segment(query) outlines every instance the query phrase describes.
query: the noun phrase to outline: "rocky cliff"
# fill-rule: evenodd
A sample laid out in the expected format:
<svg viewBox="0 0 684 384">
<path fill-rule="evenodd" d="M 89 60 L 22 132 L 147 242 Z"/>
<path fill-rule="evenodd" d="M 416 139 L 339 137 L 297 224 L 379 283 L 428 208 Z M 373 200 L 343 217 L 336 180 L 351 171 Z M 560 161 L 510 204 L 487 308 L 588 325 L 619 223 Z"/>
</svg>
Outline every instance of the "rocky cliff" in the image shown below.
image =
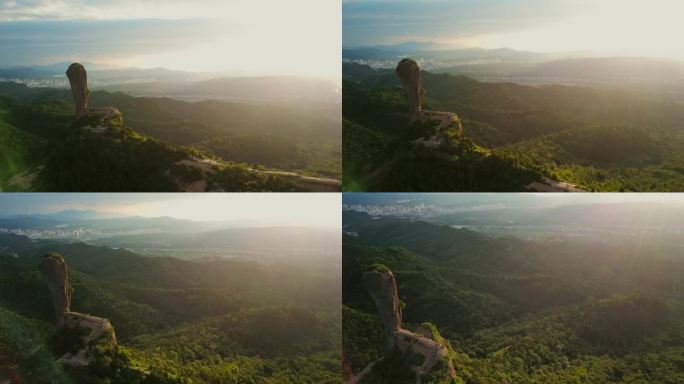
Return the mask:
<svg viewBox="0 0 684 384">
<path fill-rule="evenodd" d="M 387 348 L 392 349 L 395 344 L 395 334 L 400 329 L 402 320 L 401 304 L 398 297 L 396 281 L 391 271 L 382 265 L 377 265 L 363 275 L 363 282 L 366 289 L 371 296 L 378 310 L 379 314 L 387 335 Z"/>
<path fill-rule="evenodd" d="M 400 61 L 395 71 L 402 83 L 408 100 L 409 110 L 408 114 L 410 123 L 420 122 L 434 125 L 434 128 L 427 139 L 421 138 L 413 142 L 429 147 L 438 147 L 452 136 L 463 137 L 463 131 L 462 123 L 456 114 L 452 112 L 433 111 L 423 110 L 423 101 L 425 93 L 421 77 L 420 68 L 418 64 L 415 60 L 408 58 Z"/>
<path fill-rule="evenodd" d="M 74 102 L 74 112 L 77 117 L 81 117 L 87 112 L 88 104 L 88 92 L 89 94 L 87 79 L 87 73 L 83 65 L 79 63 L 73 63 L 67 69 L 66 74 L 69 80 Z"/>
<path fill-rule="evenodd" d="M 53 308 L 54 308 L 56 323 L 58 327 L 62 327 L 65 323 L 65 314 L 70 312 L 71 304 L 71 299 L 72 289 L 69 282 L 67 267 L 63 257 L 57 253 L 49 253 L 43 257 L 39 267 L 42 274 L 48 285 L 51 292 Z"/>
<path fill-rule="evenodd" d="M 67 351 L 56 360 L 60 364 L 73 367 L 87 367 L 93 360 L 93 355 L 91 352 L 91 348 L 96 345 L 101 344 L 114 348 L 117 344 L 114 328 L 108 319 L 74 312 L 70 312 L 65 315 L 65 324 L 62 332 L 78 335 L 79 342 L 79 346 L 75 352 Z"/>
<path fill-rule="evenodd" d="M 406 357 L 401 359 L 415 375 L 416 383 L 420 384 L 427 378 L 427 382 L 436 383 L 445 383 L 450 381 L 456 374 L 450 354 L 450 348 L 448 342 L 440 336 L 436 328 L 432 324 L 426 323 L 417 327 L 415 332 L 402 328 L 402 304 L 399 299 L 395 277 L 389 269 L 382 265 L 373 265 L 363 276 L 364 285 L 376 305 L 387 335 L 387 355 L 398 353 Z M 370 374 L 373 368 L 371 366 L 355 377 L 350 382 L 363 382 L 363 376 Z"/>
<path fill-rule="evenodd" d="M 89 108 L 88 104 L 89 88 L 88 90 L 87 72 L 84 66 L 79 63 L 73 63 L 68 68 L 66 73 L 69 80 L 74 102 L 74 111 L 76 118 L 74 125 L 83 129 L 98 133 L 105 133 L 108 129 L 117 130 L 123 128 L 123 118 L 121 113 L 118 109 L 113 107 L 99 108 Z"/>
<path fill-rule="evenodd" d="M 102 343 L 116 347 L 116 338 L 114 328 L 108 319 L 83 314 L 71 311 L 71 299 L 72 289 L 69 281 L 68 270 L 65 260 L 60 254 L 52 252 L 44 256 L 40 263 L 39 268 L 50 289 L 55 313 L 58 332 L 62 333 L 64 338 L 74 338 L 73 342 L 78 345 L 75 353 L 65 351 L 56 361 L 61 364 L 76 367 L 85 367 L 89 365 L 93 357 L 89 352 L 92 345 Z"/>
<path fill-rule="evenodd" d="M 124 126 L 123 116 L 117 108 L 111 107 L 104 108 L 90 108 L 79 118 L 74 122 L 74 126 L 95 133 L 102 134 L 109 131 L 112 132 L 120 131 Z"/>
<path fill-rule="evenodd" d="M 420 72 L 420 68 L 417 62 L 412 59 L 408 58 L 400 61 L 395 71 L 402 83 L 408 99 L 409 109 L 409 120 L 414 123 L 418 118 L 419 114 L 422 110 L 424 94 L 424 90 Z"/>
</svg>

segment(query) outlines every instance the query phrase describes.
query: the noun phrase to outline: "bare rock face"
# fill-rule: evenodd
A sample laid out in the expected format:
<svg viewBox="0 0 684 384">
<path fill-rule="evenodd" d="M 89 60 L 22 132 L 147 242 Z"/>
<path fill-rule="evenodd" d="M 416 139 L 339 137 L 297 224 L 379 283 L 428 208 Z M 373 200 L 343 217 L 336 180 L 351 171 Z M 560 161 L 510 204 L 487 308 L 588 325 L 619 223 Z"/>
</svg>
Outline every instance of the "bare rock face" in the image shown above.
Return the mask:
<svg viewBox="0 0 684 384">
<path fill-rule="evenodd" d="M 114 132 L 122 130 L 124 126 L 124 122 L 122 114 L 117 108 L 111 107 L 106 107 L 104 108 L 89 108 L 84 115 L 80 117 L 75 121 L 74 125 L 84 130 L 99 134 L 102 134 L 109 131 Z"/>
<path fill-rule="evenodd" d="M 371 270 L 365 272 L 363 276 L 363 282 L 366 289 L 371 296 L 379 312 L 380 316 L 388 337 L 388 349 L 394 348 L 395 343 L 395 333 L 401 329 L 402 317 L 402 312 L 397 290 L 396 281 L 394 276 L 390 270 L 383 266 L 378 266 Z"/>
<path fill-rule="evenodd" d="M 74 101 L 76 117 L 81 117 L 86 113 L 88 105 L 88 93 L 89 93 L 87 81 L 87 73 L 83 65 L 79 63 L 73 63 L 68 67 L 66 74 L 69 80 Z"/>
<path fill-rule="evenodd" d="M 61 327 L 65 324 L 66 314 L 70 312 L 71 308 L 71 299 L 72 289 L 69 282 L 67 267 L 63 257 L 57 253 L 51 253 L 43 257 L 39 267 L 44 278 L 47 282 L 52 295 L 52 301 L 55 313 L 57 326 Z"/>
<path fill-rule="evenodd" d="M 448 382 L 457 375 L 450 354 L 449 342 L 442 338 L 434 326 L 426 324 L 420 326 L 413 332 L 402 328 L 402 312 L 397 290 L 396 281 L 391 271 L 383 265 L 376 265 L 363 274 L 363 283 L 376 305 L 387 334 L 387 345 L 389 354 L 397 350 L 405 356 L 416 356 L 420 358 L 407 358 L 403 360 L 415 374 L 416 384 L 422 384 L 422 378 L 426 375 L 436 375 Z M 362 382 L 363 372 L 346 383 Z M 371 364 L 366 370 L 373 369 Z M 415 365 L 408 361 L 416 361 Z"/>
<path fill-rule="evenodd" d="M 62 365 L 79 368 L 87 367 L 93 360 L 94 356 L 91 352 L 91 347 L 100 345 L 109 348 L 118 345 L 114 328 L 108 319 L 75 312 L 71 312 L 71 301 L 72 289 L 69 282 L 67 266 L 65 260 L 60 254 L 54 252 L 44 256 L 40 263 L 39 268 L 50 289 L 57 322 L 58 332 L 71 332 L 78 327 L 82 333 L 80 346 L 76 346 L 75 350 L 64 351 L 62 356 L 55 361 Z"/>
<path fill-rule="evenodd" d="M 417 62 L 412 59 L 402 59 L 399 63 L 395 71 L 402 83 L 408 98 L 409 108 L 409 119 L 411 123 L 416 121 L 423 106 L 424 90 L 420 73 L 420 68 Z"/>
<path fill-rule="evenodd" d="M 81 346 L 75 351 L 67 352 L 55 361 L 62 365 L 79 368 L 87 367 L 94 359 L 91 349 L 96 345 L 101 345 L 105 347 L 116 347 L 117 343 L 114 328 L 108 319 L 83 314 L 74 312 L 68 312 L 65 317 L 65 328 L 73 329 L 77 327 L 84 331 L 81 341 Z"/>
<path fill-rule="evenodd" d="M 399 62 L 395 72 L 402 82 L 404 88 L 407 95 L 409 107 L 409 121 L 411 124 L 417 121 L 428 122 L 434 125 L 434 130 L 428 139 L 420 138 L 413 142 L 428 147 L 440 147 L 456 131 L 457 136 L 464 137 L 463 128 L 460 120 L 456 114 L 451 112 L 443 112 L 423 110 L 423 102 L 425 91 L 423 86 L 420 72 L 420 68 L 417 62 L 412 59 L 404 59 Z"/>
</svg>

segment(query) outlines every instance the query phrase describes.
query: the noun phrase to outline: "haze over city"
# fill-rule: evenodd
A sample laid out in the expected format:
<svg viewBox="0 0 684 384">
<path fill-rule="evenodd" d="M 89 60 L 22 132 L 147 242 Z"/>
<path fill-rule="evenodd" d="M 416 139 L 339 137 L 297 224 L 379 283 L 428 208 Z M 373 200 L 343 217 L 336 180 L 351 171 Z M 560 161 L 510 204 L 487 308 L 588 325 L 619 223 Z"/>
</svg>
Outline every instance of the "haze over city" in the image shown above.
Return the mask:
<svg viewBox="0 0 684 384">
<path fill-rule="evenodd" d="M 165 216 L 174 218 L 201 221 L 220 221 L 243 222 L 248 226 L 312 226 L 336 229 L 341 227 L 340 194 L 290 194 L 286 193 L 270 194 L 252 194 L 234 193 L 190 195 L 174 194 L 115 193 L 109 194 L 74 194 L 64 193 L 32 194 L 18 193 L 5 195 L 0 201 L 0 211 L 3 216 L 38 214 L 49 214 L 69 210 L 90 210 L 103 213 L 126 216 L 159 217 Z"/>
</svg>

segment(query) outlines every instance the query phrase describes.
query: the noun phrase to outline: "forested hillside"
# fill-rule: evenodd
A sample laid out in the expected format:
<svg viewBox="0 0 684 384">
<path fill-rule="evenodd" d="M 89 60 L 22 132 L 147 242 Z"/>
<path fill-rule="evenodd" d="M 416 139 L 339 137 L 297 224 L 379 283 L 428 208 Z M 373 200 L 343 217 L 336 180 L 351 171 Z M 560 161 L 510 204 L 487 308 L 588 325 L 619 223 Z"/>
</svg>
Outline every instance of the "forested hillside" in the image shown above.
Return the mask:
<svg viewBox="0 0 684 384">
<path fill-rule="evenodd" d="M 323 272 L 319 264 L 329 262 L 312 260 L 309 264 L 282 260 L 277 265 L 243 260 L 183 261 L 172 258 L 148 258 L 127 251 L 81 244 L 49 241 L 34 242 L 22 236 L 0 235 L 0 254 L 0 379 L 19 377 L 22 383 L 70 382 L 111 383 L 338 383 L 340 352 L 340 273 Z M 96 360 L 85 369 L 65 368 L 55 364 L 50 348 L 55 332 L 49 291 L 37 268 L 38 260 L 49 250 L 61 253 L 67 263 L 74 292 L 72 307 L 80 311 L 109 319 L 117 332 L 118 347 L 98 346 L 95 350 Z"/>
<path fill-rule="evenodd" d="M 243 103 L 219 101 L 205 101 L 193 103 L 164 98 L 135 98 L 122 93 L 93 92 L 92 97 L 93 106 L 116 106 L 125 114 L 127 123 L 136 130 L 144 134 L 179 145 L 195 146 L 206 150 L 226 160 L 244 163 L 259 164 L 269 167 L 337 178 L 341 172 L 340 151 L 340 132 L 339 109 L 314 105 L 309 108 L 282 103 Z"/>
<path fill-rule="evenodd" d="M 36 89 L 13 83 L 0 83 L 0 95 L 4 95 L 0 107 L 3 132 L 10 128 L 29 135 L 20 146 L 15 139 L 3 139 L 3 147 L 12 157 L 11 172 L 0 172 L 0 187 L 10 190 L 41 190 L 118 191 L 162 191 L 199 188 L 200 184 L 208 190 L 284 190 L 307 189 L 306 185 L 298 187 L 291 185 L 292 178 L 280 171 L 294 172 L 306 176 L 338 179 L 341 172 L 340 124 L 335 107 L 315 105 L 308 109 L 283 103 L 240 103 L 217 101 L 187 102 L 163 98 L 133 97 L 122 93 L 92 92 L 89 99 L 92 107 L 115 107 L 123 113 L 124 129 L 117 135 L 92 135 L 74 126 L 69 91 L 43 88 Z M 206 174 L 207 168 L 212 168 L 212 180 L 207 180 Z M 15 169 L 26 173 L 22 180 L 14 173 Z M 43 148 L 34 142 L 46 142 Z M 143 173 L 149 180 L 141 179 Z M 67 166 L 75 170 L 67 172 Z"/>
<path fill-rule="evenodd" d="M 6 98 L 0 97 L 0 148 L 2 148 L 2 155 L 0 155 L 0 191 L 4 185 L 13 184 L 22 185 L 21 177 L 23 173 L 40 163 L 41 156 L 41 152 L 45 150 L 44 142 L 36 137 L 20 130 L 16 128 L 7 122 L 7 118 L 14 103 L 10 100 Z"/>
<path fill-rule="evenodd" d="M 684 191 L 683 127 L 684 107 L 673 96 L 648 90 L 604 89 L 554 85 L 534 87 L 507 83 L 485 83 L 461 76 L 423 72 L 422 77 L 426 93 L 425 109 L 455 112 L 462 120 L 468 144 L 457 145 L 460 151 L 429 151 L 431 158 L 442 158 L 440 162 L 427 160 L 424 151 L 393 142 L 407 143 L 406 132 L 415 131 L 416 127 L 407 127 L 405 96 L 393 71 L 372 69 L 358 64 L 344 64 L 343 116 L 345 120 L 344 145 L 345 164 L 350 163 L 349 177 L 345 177 L 345 189 L 356 189 L 372 176 L 393 184 L 396 188 L 387 190 L 479 190 L 479 183 L 453 183 L 453 176 L 469 172 L 501 179 L 498 185 L 489 186 L 491 190 L 522 190 L 526 185 L 520 182 L 543 176 L 577 185 L 588 190 L 611 191 Z M 484 162 L 473 160 L 472 152 L 488 155 L 487 159 L 495 159 L 497 173 L 489 171 L 492 160 Z M 394 168 L 399 175 L 403 169 L 409 175 L 402 179 L 391 172 Z M 526 176 L 507 178 L 512 172 Z M 440 174 L 442 181 L 430 179 Z M 369 181 L 369 189 L 379 189 Z"/>
<path fill-rule="evenodd" d="M 430 125 L 417 123 L 409 126 L 405 112 L 408 108 L 401 89 L 367 90 L 353 82 L 345 81 L 343 97 L 343 158 L 344 166 L 343 187 L 344 191 L 451 191 L 455 190 L 484 191 L 515 191 L 524 190 L 524 186 L 539 178 L 535 173 L 519 167 L 467 138 L 453 137 L 439 150 L 415 145 L 410 141 L 423 137 Z"/>
<path fill-rule="evenodd" d="M 487 236 L 468 230 L 402 219 L 372 219 L 364 214 L 346 211 L 344 221 L 346 234 L 343 246 L 343 348 L 346 359 L 356 374 L 384 354 L 384 341 L 377 311 L 361 281 L 362 273 L 374 264 L 385 264 L 396 276 L 399 298 L 404 304 L 404 322 L 411 328 L 426 322 L 432 322 L 455 350 L 453 357 L 458 383 L 633 383 L 640 382 L 677 383 L 683 381 L 684 343 L 684 263 L 677 250 L 658 248 L 658 244 L 611 245 L 567 239 L 550 243 Z M 403 370 L 401 361 L 395 361 L 393 366 L 384 370 Z M 384 377 L 365 382 L 401 382 Z"/>
</svg>

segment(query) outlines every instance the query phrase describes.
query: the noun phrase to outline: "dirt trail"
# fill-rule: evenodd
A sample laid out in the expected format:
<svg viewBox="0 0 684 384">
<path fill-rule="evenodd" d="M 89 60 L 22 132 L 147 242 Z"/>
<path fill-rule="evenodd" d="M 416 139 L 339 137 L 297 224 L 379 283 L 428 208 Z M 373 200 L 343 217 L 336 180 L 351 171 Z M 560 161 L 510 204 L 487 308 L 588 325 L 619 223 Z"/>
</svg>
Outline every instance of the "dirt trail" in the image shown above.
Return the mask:
<svg viewBox="0 0 684 384">
<path fill-rule="evenodd" d="M 266 175 L 278 176 L 303 188 L 308 189 L 314 192 L 341 192 L 341 181 L 334 179 L 309 176 L 302 175 L 295 172 L 272 170 L 264 170 L 248 168 L 249 171 Z M 194 158 L 181 161 L 177 164 L 193 167 L 201 170 L 203 174 L 207 175 L 212 173 L 223 164 L 213 159 L 205 159 Z M 203 179 L 184 184 L 178 183 L 180 189 L 186 192 L 205 192 L 208 185 L 207 180 Z"/>
<path fill-rule="evenodd" d="M 565 182 L 556 181 L 546 177 L 542 177 L 542 181 L 535 181 L 527 185 L 526 188 L 529 190 L 537 192 L 585 192 L 587 191 L 575 185 Z"/>
<path fill-rule="evenodd" d="M 302 175 L 294 172 L 262 170 L 250 169 L 251 171 L 269 175 L 279 176 L 292 182 L 297 185 L 315 192 L 341 192 L 341 182 L 335 179 L 315 177 Z"/>
</svg>

